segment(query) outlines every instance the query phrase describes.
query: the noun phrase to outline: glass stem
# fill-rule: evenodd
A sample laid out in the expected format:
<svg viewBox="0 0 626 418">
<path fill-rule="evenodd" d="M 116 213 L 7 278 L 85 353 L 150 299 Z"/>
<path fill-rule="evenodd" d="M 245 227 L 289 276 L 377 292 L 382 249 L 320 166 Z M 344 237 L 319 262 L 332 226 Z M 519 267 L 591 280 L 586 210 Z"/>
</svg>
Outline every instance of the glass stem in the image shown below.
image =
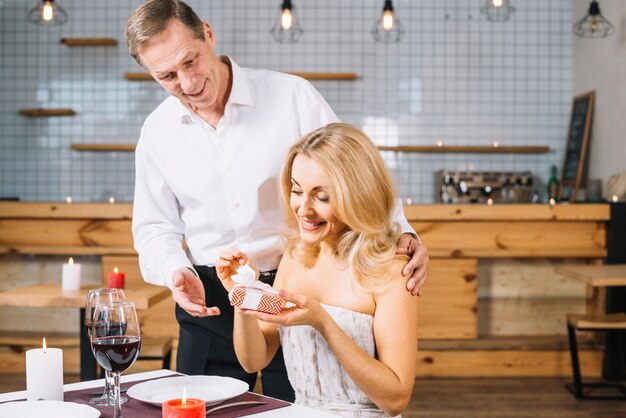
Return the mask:
<svg viewBox="0 0 626 418">
<path fill-rule="evenodd" d="M 117 373 L 112 373 L 114 380 L 114 397 L 115 401 L 114 410 L 114 418 L 122 418 L 121 413 L 120 389 L 120 374 L 119 372 Z"/>
<path fill-rule="evenodd" d="M 107 370 L 105 370 L 105 381 L 104 396 L 110 399 L 114 399 L 113 386 L 111 383 L 112 377 L 111 373 Z"/>
</svg>

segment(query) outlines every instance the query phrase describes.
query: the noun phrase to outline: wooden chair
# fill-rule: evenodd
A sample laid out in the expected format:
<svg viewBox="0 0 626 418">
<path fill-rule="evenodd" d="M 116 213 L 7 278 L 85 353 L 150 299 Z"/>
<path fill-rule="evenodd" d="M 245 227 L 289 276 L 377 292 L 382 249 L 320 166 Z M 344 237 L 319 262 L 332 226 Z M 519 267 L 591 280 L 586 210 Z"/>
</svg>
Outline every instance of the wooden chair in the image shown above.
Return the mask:
<svg viewBox="0 0 626 418">
<path fill-rule="evenodd" d="M 601 383 L 582 383 L 578 353 L 578 344 L 576 336 L 576 331 L 588 331 L 618 333 L 626 333 L 626 313 L 617 313 L 619 314 L 597 315 L 577 315 L 571 314 L 567 316 L 567 328 L 573 375 L 573 384 L 565 384 L 566 388 L 578 399 L 621 399 L 626 400 L 626 387 L 620 383 L 605 382 Z M 598 395 L 594 395 L 591 390 L 585 393 L 585 388 L 614 388 L 621 392 L 622 396 Z"/>
</svg>

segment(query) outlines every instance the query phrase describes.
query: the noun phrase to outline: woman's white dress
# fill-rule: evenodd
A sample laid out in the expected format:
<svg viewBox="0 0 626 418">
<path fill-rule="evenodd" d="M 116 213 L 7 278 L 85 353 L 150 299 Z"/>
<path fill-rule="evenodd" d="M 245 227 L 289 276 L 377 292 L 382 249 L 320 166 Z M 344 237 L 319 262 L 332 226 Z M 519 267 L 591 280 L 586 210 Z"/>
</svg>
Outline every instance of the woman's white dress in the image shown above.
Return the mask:
<svg viewBox="0 0 626 418">
<path fill-rule="evenodd" d="M 289 379 L 295 391 L 295 403 L 349 417 L 387 417 L 354 383 L 342 367 L 322 335 L 310 326 L 279 327 L 281 343 Z M 344 331 L 366 352 L 374 358 L 375 352 L 375 344 L 373 332 L 373 316 L 344 308 L 322 304 L 324 308 Z"/>
</svg>

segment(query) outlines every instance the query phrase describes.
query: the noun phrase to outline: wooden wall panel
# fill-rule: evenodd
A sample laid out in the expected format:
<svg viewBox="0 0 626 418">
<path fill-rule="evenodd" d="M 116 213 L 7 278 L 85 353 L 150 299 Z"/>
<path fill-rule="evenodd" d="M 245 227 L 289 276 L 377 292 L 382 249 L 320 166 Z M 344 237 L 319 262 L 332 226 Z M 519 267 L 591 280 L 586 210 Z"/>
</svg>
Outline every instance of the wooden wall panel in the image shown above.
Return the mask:
<svg viewBox="0 0 626 418">
<path fill-rule="evenodd" d="M 478 288 L 478 298 L 585 298 L 585 285 L 576 281 L 555 273 L 555 267 L 565 265 L 586 265 L 586 261 L 581 260 L 517 259 L 485 259 L 479 261 L 478 270 L 479 283 Z"/>
<path fill-rule="evenodd" d="M 569 352 L 566 350 L 560 351 L 424 351 L 418 353 L 416 377 L 435 377 L 439 376 L 456 377 L 487 377 L 491 376 L 506 377 L 524 376 L 533 377 L 563 377 L 571 379 L 572 372 Z M 579 358 L 582 376 L 596 378 L 601 375 L 601 371 L 603 355 L 601 351 L 579 351 Z"/>
<path fill-rule="evenodd" d="M 606 233 L 604 224 L 589 222 L 436 222 L 412 222 L 411 224 L 431 253 L 436 257 L 520 257 L 576 257 L 585 256 L 600 257 L 604 255 Z"/>
<path fill-rule="evenodd" d="M 428 281 L 423 294 L 418 301 L 419 317 L 419 339 L 451 339 L 476 338 L 477 323 L 476 306 L 476 287 L 477 283 L 476 270 L 476 260 L 451 260 L 431 259 L 429 264 Z"/>
<path fill-rule="evenodd" d="M 93 247 L 121 247 L 132 248 L 131 220 L 83 220 L 61 219 L 50 220 L 42 219 L 5 219 L 0 221 L 0 246 L 8 247 L 33 246 L 60 247 L 78 247 L 82 246 Z"/>
<path fill-rule="evenodd" d="M 493 336 L 536 336 L 543 335 L 550 336 L 566 334 L 566 313 L 585 313 L 585 298 L 498 298 L 496 299 L 478 299 L 478 337 Z"/>
</svg>

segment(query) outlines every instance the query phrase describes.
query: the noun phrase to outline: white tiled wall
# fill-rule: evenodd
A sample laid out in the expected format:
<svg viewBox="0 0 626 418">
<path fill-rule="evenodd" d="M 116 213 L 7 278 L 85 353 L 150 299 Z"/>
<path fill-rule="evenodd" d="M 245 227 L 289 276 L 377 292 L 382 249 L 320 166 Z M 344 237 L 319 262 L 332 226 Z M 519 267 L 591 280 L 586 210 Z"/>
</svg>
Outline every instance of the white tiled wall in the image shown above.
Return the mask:
<svg viewBox="0 0 626 418">
<path fill-rule="evenodd" d="M 343 120 L 360 126 L 380 145 L 431 145 L 440 139 L 447 145 L 488 145 L 497 140 L 502 145 L 548 145 L 553 151 L 542 155 L 411 154 L 383 153 L 396 176 L 402 197 L 418 202 L 434 202 L 434 174 L 437 169 L 508 170 L 532 170 L 544 182 L 551 164 L 561 164 L 572 95 L 571 0 L 517 0 L 515 15 L 506 23 L 488 23 L 480 14 L 481 0 L 394 0 L 395 10 L 407 30 L 400 44 L 374 44 L 370 30 L 382 7 L 383 0 L 295 0 L 305 31 L 299 43 L 291 45 L 276 44 L 268 31 L 280 0 L 189 0 L 189 4 L 215 28 L 218 52 L 230 54 L 240 65 L 288 71 L 358 72 L 358 81 L 319 81 L 313 82 Z M 64 200 L 69 194 L 77 201 L 104 201 L 111 195 L 122 201 L 132 201 L 134 167 L 131 153 L 91 153 L 70 150 L 70 143 L 135 143 L 144 117 L 166 96 L 156 83 L 124 81 L 123 72 L 140 70 L 127 53 L 122 34 L 126 18 L 140 0 L 57 0 L 68 11 L 69 22 L 61 27 L 45 28 L 25 23 L 28 9 L 37 4 L 38 0 L 0 0 L 0 197 L 17 196 L 26 201 Z M 59 43 L 61 37 L 115 37 L 120 42 L 116 48 L 69 48 Z M 65 118 L 25 118 L 17 114 L 19 108 L 72 107 L 79 115 Z"/>
</svg>

